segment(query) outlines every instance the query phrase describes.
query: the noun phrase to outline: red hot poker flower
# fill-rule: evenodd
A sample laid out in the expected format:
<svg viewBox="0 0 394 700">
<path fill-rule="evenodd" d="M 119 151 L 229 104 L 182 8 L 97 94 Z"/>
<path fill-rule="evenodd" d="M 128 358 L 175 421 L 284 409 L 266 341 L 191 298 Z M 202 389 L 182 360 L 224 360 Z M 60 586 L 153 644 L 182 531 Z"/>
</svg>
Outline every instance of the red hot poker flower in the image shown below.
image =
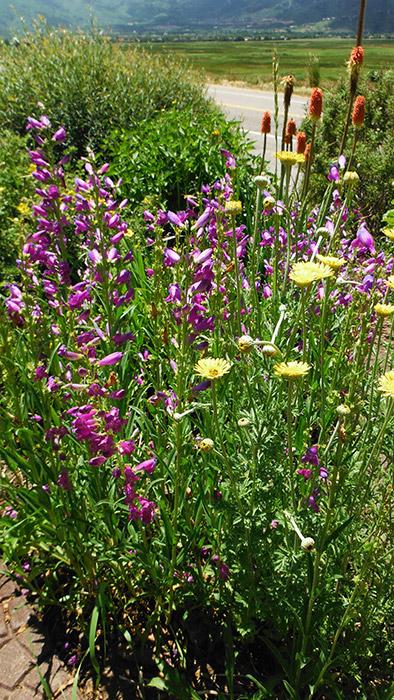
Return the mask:
<svg viewBox="0 0 394 700">
<path fill-rule="evenodd" d="M 296 135 L 297 127 L 296 129 L 296 124 L 294 120 L 295 119 L 290 119 L 287 124 L 286 131 L 286 136 L 290 137 L 290 138 Z"/>
<path fill-rule="evenodd" d="M 356 98 L 353 109 L 352 120 L 353 125 L 357 128 L 361 128 L 364 124 L 365 112 L 365 105 L 366 101 L 364 97 L 360 95 Z"/>
<path fill-rule="evenodd" d="M 266 134 L 270 133 L 271 127 L 271 117 L 270 112 L 266 111 L 263 115 L 261 125 L 261 132 L 262 134 Z"/>
<path fill-rule="evenodd" d="M 312 120 L 317 121 L 320 119 L 322 113 L 323 101 L 323 94 L 321 88 L 314 88 L 311 93 L 309 108 L 309 116 Z"/>
<path fill-rule="evenodd" d="M 350 66 L 355 65 L 361 66 L 363 64 L 364 56 L 364 50 L 362 46 L 357 46 L 352 48 L 350 56 L 349 63 Z"/>
<path fill-rule="evenodd" d="M 296 150 L 297 154 L 302 154 L 305 152 L 306 146 L 306 136 L 305 132 L 301 131 L 297 133 L 296 146 Z"/>
</svg>

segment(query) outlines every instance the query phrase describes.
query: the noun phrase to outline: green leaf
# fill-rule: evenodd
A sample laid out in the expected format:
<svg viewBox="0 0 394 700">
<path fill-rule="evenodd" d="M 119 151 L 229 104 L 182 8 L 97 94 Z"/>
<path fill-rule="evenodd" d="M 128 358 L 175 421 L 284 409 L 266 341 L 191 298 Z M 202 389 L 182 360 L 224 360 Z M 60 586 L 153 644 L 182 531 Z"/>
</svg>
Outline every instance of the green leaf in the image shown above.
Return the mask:
<svg viewBox="0 0 394 700">
<path fill-rule="evenodd" d="M 353 514 L 340 525 L 329 535 L 328 535 L 324 544 L 324 547 L 327 548 L 329 544 L 335 540 L 346 528 L 351 522 L 354 519 L 355 515 Z"/>
<path fill-rule="evenodd" d="M 89 653 L 92 664 L 98 678 L 99 678 L 100 674 L 100 670 L 98 662 L 96 656 L 95 644 L 97 627 L 99 615 L 99 606 L 96 602 L 91 618 L 89 633 Z"/>
</svg>

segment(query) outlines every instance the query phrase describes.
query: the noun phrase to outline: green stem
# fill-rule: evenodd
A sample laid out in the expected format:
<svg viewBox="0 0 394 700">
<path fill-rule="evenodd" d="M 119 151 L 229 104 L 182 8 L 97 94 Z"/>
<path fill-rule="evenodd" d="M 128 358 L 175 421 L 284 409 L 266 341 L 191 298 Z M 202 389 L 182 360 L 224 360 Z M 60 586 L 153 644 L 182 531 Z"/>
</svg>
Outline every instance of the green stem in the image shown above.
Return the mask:
<svg viewBox="0 0 394 700">
<path fill-rule="evenodd" d="M 315 140 L 316 134 L 317 122 L 318 121 L 314 120 L 312 125 L 311 140 L 311 147 L 309 156 L 306 167 L 306 171 L 304 183 L 303 193 L 303 197 L 306 198 L 308 193 L 310 176 L 312 165 L 314 153 Z"/>
<path fill-rule="evenodd" d="M 292 423 L 292 403 L 293 385 L 293 381 L 289 379 L 288 383 L 287 402 L 287 432 L 288 452 L 289 474 L 291 496 L 293 511 L 294 513 L 296 509 L 296 502 L 294 482 L 293 448 L 292 433 L 293 428 Z"/>
<path fill-rule="evenodd" d="M 241 287 L 238 261 L 237 250 L 236 223 L 234 215 L 232 218 L 233 238 L 233 247 L 234 265 L 234 269 L 236 280 L 236 292 L 237 306 L 236 319 L 237 329 L 240 336 L 241 334 Z"/>
</svg>

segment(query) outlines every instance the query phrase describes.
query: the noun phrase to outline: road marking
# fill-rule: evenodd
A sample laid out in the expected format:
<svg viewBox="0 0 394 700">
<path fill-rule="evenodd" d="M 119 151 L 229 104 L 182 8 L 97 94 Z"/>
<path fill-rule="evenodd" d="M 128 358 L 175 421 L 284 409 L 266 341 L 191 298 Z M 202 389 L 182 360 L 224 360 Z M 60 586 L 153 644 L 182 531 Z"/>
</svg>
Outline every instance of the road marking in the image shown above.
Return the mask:
<svg viewBox="0 0 394 700">
<path fill-rule="evenodd" d="M 234 93 L 238 92 L 244 96 L 249 96 L 255 98 L 274 99 L 273 93 L 256 91 L 255 93 L 243 91 L 243 88 L 234 88 L 229 90 L 223 89 L 221 87 L 213 85 L 209 85 L 208 87 L 211 91 L 215 91 L 218 95 L 221 94 L 227 94 L 234 95 Z M 305 107 L 308 101 L 308 98 L 302 99 L 303 98 L 292 97 L 292 104 L 295 103 Z"/>
<path fill-rule="evenodd" d="M 230 103 L 220 102 L 220 104 L 224 107 L 239 109 L 241 112 L 246 110 L 247 111 L 251 111 L 258 112 L 261 114 L 263 113 L 264 109 L 260 108 L 247 106 L 243 105 Z M 294 115 L 300 118 L 304 116 L 304 113 L 300 114 L 296 114 L 293 110 Z"/>
<path fill-rule="evenodd" d="M 255 107 L 250 107 L 243 105 L 226 103 L 222 102 L 223 106 L 242 110 L 254 111 L 257 112 L 262 113 L 263 109 Z"/>
</svg>

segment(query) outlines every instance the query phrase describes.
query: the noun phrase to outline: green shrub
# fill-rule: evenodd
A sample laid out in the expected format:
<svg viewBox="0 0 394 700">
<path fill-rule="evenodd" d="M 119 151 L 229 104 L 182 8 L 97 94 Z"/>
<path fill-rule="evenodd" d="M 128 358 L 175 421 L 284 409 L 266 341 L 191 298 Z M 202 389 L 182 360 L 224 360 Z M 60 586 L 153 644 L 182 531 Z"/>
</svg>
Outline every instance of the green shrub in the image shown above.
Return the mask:
<svg viewBox="0 0 394 700">
<path fill-rule="evenodd" d="M 0 281 L 12 274 L 20 244 L 25 234 L 25 224 L 30 217 L 30 208 L 27 202 L 33 190 L 32 178 L 28 174 L 28 157 L 26 147 L 26 138 L 16 135 L 9 131 L 0 133 Z"/>
<path fill-rule="evenodd" d="M 24 134 L 27 116 L 37 113 L 37 103 L 42 103 L 42 111 L 55 123 L 64 125 L 79 155 L 83 155 L 88 144 L 95 148 L 112 129 L 129 127 L 151 117 L 160 110 L 176 107 L 181 110 L 191 104 L 196 112 L 206 110 L 206 102 L 200 85 L 191 78 L 184 65 L 169 58 L 156 58 L 140 49 L 112 42 L 107 38 L 97 35 L 73 34 L 63 30 L 51 31 L 44 26 L 37 27 L 35 32 L 25 35 L 19 42 L 12 45 L 0 44 L 0 119 L 3 126 Z"/>
<path fill-rule="evenodd" d="M 226 122 L 225 118 L 215 109 L 209 110 L 204 114 L 189 107 L 181 111 L 173 109 L 142 122 L 134 128 L 123 133 L 119 130 L 113 132 L 105 141 L 102 148 L 103 154 L 111 161 L 111 176 L 115 178 L 122 177 L 122 192 L 132 205 L 140 204 L 146 198 L 154 197 L 158 202 L 167 204 L 169 208 L 177 209 L 185 204 L 184 195 L 197 192 L 203 184 L 223 175 L 225 171 L 225 160 L 221 152 L 221 148 L 239 154 L 238 165 L 238 182 L 247 180 L 252 182 L 252 178 L 245 172 L 250 147 L 235 124 Z"/>
<path fill-rule="evenodd" d="M 394 71 L 377 72 L 373 71 L 360 81 L 358 92 L 366 97 L 365 125 L 361 130 L 351 168 L 356 170 L 361 178 L 358 190 L 361 212 L 367 219 L 371 228 L 378 230 L 382 215 L 389 205 L 392 194 L 391 182 L 394 177 L 394 135 L 392 126 L 394 122 L 394 93 L 392 88 L 394 79 Z M 326 184 L 327 162 L 338 159 L 340 144 L 347 107 L 348 79 L 343 79 L 325 98 L 323 123 L 317 137 L 315 168 L 317 173 L 313 179 L 316 196 L 320 195 Z M 353 128 L 350 128 L 344 155 L 349 158 L 352 150 Z"/>
</svg>

